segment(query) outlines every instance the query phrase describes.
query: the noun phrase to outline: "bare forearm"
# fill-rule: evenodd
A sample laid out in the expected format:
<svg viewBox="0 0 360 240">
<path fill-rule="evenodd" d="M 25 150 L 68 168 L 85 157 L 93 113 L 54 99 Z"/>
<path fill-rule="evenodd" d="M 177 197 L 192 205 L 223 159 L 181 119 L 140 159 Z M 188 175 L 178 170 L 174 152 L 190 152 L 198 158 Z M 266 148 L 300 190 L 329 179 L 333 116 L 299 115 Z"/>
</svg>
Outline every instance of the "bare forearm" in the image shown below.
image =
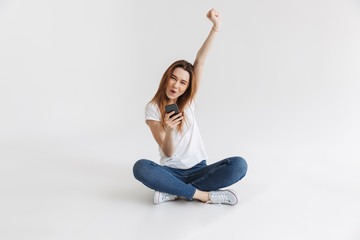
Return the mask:
<svg viewBox="0 0 360 240">
<path fill-rule="evenodd" d="M 208 36 L 200 49 L 197 54 L 196 57 L 194 64 L 196 63 L 202 65 L 203 65 L 207 57 L 212 46 L 216 36 L 219 31 L 222 21 L 218 11 L 213 8 L 207 13 L 206 17 L 213 23 L 213 27 L 212 27 Z"/>
<path fill-rule="evenodd" d="M 199 63 L 204 64 L 205 61 L 215 40 L 217 33 L 213 28 L 214 28 L 218 31 L 219 31 L 217 26 L 213 26 L 215 27 L 211 28 L 210 32 L 208 36 L 202 46 L 197 53 L 195 62 Z"/>
<path fill-rule="evenodd" d="M 173 155 L 174 151 L 174 144 L 173 133 L 170 131 L 166 131 L 166 134 L 163 142 L 161 148 L 166 157 L 171 157 Z"/>
</svg>

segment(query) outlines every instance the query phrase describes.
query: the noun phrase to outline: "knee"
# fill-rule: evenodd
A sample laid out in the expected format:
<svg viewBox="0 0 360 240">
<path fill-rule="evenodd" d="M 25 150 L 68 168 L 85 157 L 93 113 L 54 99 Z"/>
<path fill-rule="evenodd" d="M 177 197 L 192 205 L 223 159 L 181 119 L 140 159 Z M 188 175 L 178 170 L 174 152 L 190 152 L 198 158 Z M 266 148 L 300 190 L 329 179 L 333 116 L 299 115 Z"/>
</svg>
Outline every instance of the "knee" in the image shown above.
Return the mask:
<svg viewBox="0 0 360 240">
<path fill-rule="evenodd" d="M 136 179 L 140 180 L 145 176 L 147 169 L 151 162 L 150 160 L 145 159 L 141 159 L 137 161 L 136 161 L 133 167 L 133 174 Z"/>
<path fill-rule="evenodd" d="M 246 175 L 247 171 L 248 165 L 244 158 L 243 158 L 239 156 L 236 156 L 229 159 L 230 162 L 233 167 L 233 169 L 234 173 L 238 176 L 239 180 L 243 178 Z"/>
</svg>

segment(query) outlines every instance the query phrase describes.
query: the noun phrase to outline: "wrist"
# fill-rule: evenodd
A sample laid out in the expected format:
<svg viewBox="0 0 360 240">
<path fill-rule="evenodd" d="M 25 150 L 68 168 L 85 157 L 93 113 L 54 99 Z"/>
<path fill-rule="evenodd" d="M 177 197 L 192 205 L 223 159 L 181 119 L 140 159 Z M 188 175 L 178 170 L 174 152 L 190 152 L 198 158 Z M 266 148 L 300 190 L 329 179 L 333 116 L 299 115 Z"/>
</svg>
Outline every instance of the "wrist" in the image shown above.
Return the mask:
<svg viewBox="0 0 360 240">
<path fill-rule="evenodd" d="M 170 134 L 175 130 L 173 128 L 167 127 L 165 130 L 165 132 Z"/>
<path fill-rule="evenodd" d="M 214 32 L 219 32 L 220 30 L 220 26 L 214 25 L 212 28 L 212 30 L 216 31 Z"/>
</svg>

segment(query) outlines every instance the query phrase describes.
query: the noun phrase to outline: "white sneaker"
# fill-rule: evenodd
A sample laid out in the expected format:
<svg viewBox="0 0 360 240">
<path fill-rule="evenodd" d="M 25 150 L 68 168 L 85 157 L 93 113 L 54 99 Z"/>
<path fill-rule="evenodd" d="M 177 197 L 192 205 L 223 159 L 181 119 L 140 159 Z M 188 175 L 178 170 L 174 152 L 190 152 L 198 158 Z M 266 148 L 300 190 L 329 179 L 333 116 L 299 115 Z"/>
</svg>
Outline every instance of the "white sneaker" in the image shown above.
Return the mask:
<svg viewBox="0 0 360 240">
<path fill-rule="evenodd" d="M 171 201 L 176 199 L 177 197 L 176 195 L 172 195 L 167 193 L 156 191 L 155 190 L 154 197 L 154 204 L 159 204 L 166 201 Z"/>
<path fill-rule="evenodd" d="M 205 203 L 217 203 L 219 204 L 224 203 L 222 204 L 236 205 L 238 202 L 237 194 L 236 194 L 235 190 L 231 189 L 226 189 L 228 190 L 221 190 L 213 191 L 209 192 L 209 196 L 210 200 Z"/>
</svg>

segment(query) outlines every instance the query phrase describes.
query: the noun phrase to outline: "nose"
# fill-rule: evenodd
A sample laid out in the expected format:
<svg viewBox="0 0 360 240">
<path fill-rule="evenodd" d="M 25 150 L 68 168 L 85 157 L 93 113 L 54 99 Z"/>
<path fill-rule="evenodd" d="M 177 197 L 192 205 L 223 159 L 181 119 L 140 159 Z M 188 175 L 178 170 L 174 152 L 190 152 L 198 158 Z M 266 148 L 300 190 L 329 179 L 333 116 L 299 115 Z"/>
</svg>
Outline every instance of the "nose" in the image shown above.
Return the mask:
<svg viewBox="0 0 360 240">
<path fill-rule="evenodd" d="M 173 86 L 175 89 L 178 89 L 178 87 L 180 83 L 177 81 L 176 81 Z"/>
</svg>

